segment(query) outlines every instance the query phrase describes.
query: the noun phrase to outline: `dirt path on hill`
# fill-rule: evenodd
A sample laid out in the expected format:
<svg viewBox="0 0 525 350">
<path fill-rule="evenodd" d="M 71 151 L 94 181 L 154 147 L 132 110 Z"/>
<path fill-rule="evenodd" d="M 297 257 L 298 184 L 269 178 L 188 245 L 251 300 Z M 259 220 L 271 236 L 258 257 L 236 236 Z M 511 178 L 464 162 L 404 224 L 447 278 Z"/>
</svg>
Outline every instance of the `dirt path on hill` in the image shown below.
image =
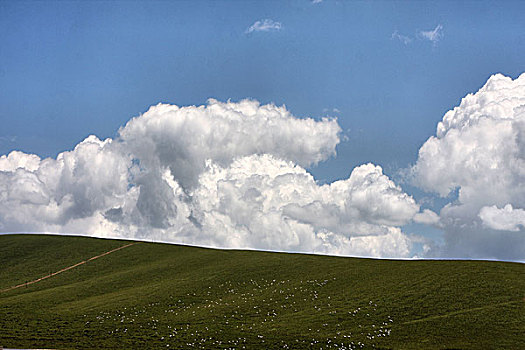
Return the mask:
<svg viewBox="0 0 525 350">
<path fill-rule="evenodd" d="M 513 300 L 515 301 L 511 301 L 494 304 L 486 305 L 486 306 L 464 309 L 448 313 L 440 315 L 436 315 L 423 318 L 405 322 L 401 324 L 411 324 L 439 319 L 462 314 L 477 311 L 479 311 L 500 306 L 520 303 L 520 301 Z"/>
<path fill-rule="evenodd" d="M 1 290 L 0 289 L 0 293 L 9 291 L 15 289 L 33 284 L 49 278 L 57 275 L 61 273 L 72 269 L 81 265 L 86 264 L 86 263 L 102 257 L 108 255 L 117 251 L 131 246 L 137 244 L 134 242 L 111 250 L 83 261 L 50 274 L 46 275 L 35 280 L 20 284 Z"/>
</svg>

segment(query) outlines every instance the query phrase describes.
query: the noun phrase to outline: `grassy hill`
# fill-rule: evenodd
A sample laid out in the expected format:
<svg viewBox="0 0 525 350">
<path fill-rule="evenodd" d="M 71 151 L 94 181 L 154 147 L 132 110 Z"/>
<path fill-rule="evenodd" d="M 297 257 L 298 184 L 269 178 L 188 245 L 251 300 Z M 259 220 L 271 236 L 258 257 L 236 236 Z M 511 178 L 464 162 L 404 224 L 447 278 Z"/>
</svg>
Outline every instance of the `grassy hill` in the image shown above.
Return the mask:
<svg viewBox="0 0 525 350">
<path fill-rule="evenodd" d="M 230 251 L 141 242 L 96 259 L 39 282 L 0 293 L 0 346 L 22 348 L 34 347 L 55 348 L 234 348 L 238 349 L 289 348 L 315 348 L 476 349 L 525 349 L 525 265 L 516 263 L 473 261 L 394 261 L 248 251 Z M 0 290 L 41 277 L 129 243 L 125 241 L 45 235 L 2 235 L 0 239 Z"/>
</svg>

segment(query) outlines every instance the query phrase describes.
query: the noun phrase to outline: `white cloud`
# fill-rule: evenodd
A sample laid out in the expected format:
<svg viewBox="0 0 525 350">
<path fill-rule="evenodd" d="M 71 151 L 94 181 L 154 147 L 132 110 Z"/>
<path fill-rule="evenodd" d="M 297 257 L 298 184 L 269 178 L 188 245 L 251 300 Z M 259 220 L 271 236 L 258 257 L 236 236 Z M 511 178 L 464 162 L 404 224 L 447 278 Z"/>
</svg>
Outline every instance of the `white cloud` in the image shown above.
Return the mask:
<svg viewBox="0 0 525 350">
<path fill-rule="evenodd" d="M 439 23 L 433 30 L 427 31 L 419 31 L 419 33 L 420 37 L 426 40 L 428 40 L 435 44 L 443 37 L 443 26 Z"/>
<path fill-rule="evenodd" d="M 416 33 L 416 37 L 422 40 L 426 40 L 431 41 L 435 46 L 439 40 L 443 37 L 443 27 L 440 23 L 433 30 L 427 31 L 419 31 Z M 401 34 L 396 30 L 391 35 L 391 40 L 398 40 L 405 45 L 412 43 L 413 37 Z"/>
<path fill-rule="evenodd" d="M 491 228 L 496 230 L 511 231 L 519 231 L 521 226 L 522 228 L 525 227 L 525 210 L 518 208 L 514 209 L 511 204 L 507 204 L 506 206 L 500 209 L 496 206 L 486 206 L 481 209 L 479 215 L 484 224 Z"/>
<path fill-rule="evenodd" d="M 525 208 L 525 73 L 515 80 L 496 73 L 477 93 L 467 95 L 461 102 L 459 106 L 446 113 L 442 121 L 438 124 L 436 135 L 429 138 L 420 149 L 417 163 L 412 169 L 415 183 L 427 191 L 433 191 L 444 197 L 457 191 L 457 199 L 447 205 L 441 210 L 440 217 L 446 231 L 446 250 L 457 255 L 467 252 L 473 257 L 500 258 L 512 259 L 524 257 L 525 247 L 525 236 L 499 233 L 488 228 L 500 230 L 505 227 L 514 230 L 517 223 L 505 225 L 496 218 L 502 213 L 491 206 L 503 207 L 508 204 L 516 208 Z M 503 245 L 498 241 L 507 236 L 508 244 Z M 500 217 L 502 221 L 509 219 L 509 215 Z M 480 215 L 485 223 L 484 228 L 481 224 Z"/>
<path fill-rule="evenodd" d="M 255 22 L 249 27 L 246 29 L 246 33 L 259 32 L 277 31 L 281 30 L 282 26 L 282 24 L 271 19 L 262 19 L 264 20 L 259 20 Z"/>
<path fill-rule="evenodd" d="M 304 167 L 314 165 L 335 155 L 335 147 L 340 141 L 339 135 L 341 131 L 336 119 L 324 118 L 319 121 L 306 118 L 295 118 L 284 106 L 280 107 L 270 104 L 261 106 L 256 100 L 244 100 L 237 103 L 216 101 L 210 98 L 207 105 L 181 107 L 163 104 L 151 107 L 145 114 L 128 122 L 119 132 L 119 139 L 128 151 L 141 161 L 141 165 L 150 168 L 168 167 L 179 183 L 185 188 L 189 187 L 197 181 L 198 176 L 204 169 L 206 160 L 210 159 L 225 167 L 235 158 L 247 155 L 268 153 L 296 163 Z"/>
<path fill-rule="evenodd" d="M 22 152 L 18 151 L 13 151 L 8 155 L 4 155 L 0 156 L 0 171 L 14 171 L 19 168 L 28 170 L 33 171 L 37 169 L 39 165 L 40 161 L 40 157 L 30 154 L 26 154 Z"/>
<path fill-rule="evenodd" d="M 311 0 L 312 4 L 318 4 L 324 1 L 322 0 L 312 0 L 312 2 Z"/>
<path fill-rule="evenodd" d="M 428 209 L 424 209 L 421 213 L 417 213 L 413 218 L 414 222 L 429 225 L 437 225 L 439 222 L 439 216 L 434 212 Z"/>
<path fill-rule="evenodd" d="M 99 210 L 122 204 L 125 196 L 134 191 L 128 189 L 128 173 L 130 162 L 127 157 L 116 151 L 110 139 L 102 141 L 91 135 L 71 151 L 60 153 L 56 159 L 41 159 L 33 155 L 28 155 L 15 151 L 0 159 L 0 223 L 10 231 L 35 230 L 46 227 L 51 230 L 60 229 L 71 220 L 93 216 Z"/>
<path fill-rule="evenodd" d="M 323 113 L 330 113 L 339 114 L 342 112 L 339 109 L 334 107 L 335 108 L 323 108 Z"/>
<path fill-rule="evenodd" d="M 420 207 L 416 203 L 382 173 L 381 168 L 370 164 L 355 168 L 349 178 L 320 187 L 305 169 L 269 155 L 253 155 L 238 159 L 226 168 L 211 164 L 206 172 L 200 178 L 200 185 L 191 195 L 199 214 L 196 218 L 208 244 L 216 245 L 217 232 L 228 233 L 226 243 L 220 242 L 222 246 L 245 247 L 328 253 L 341 253 L 363 255 L 380 254 L 375 256 L 382 256 L 386 253 L 375 246 L 360 251 L 347 245 L 343 242 L 380 242 L 382 237 L 391 239 L 396 226 L 408 223 Z M 404 243 L 397 248 L 391 247 L 387 251 L 395 256 L 406 256 L 409 252 Z M 403 236 L 403 243 L 408 239 Z"/>
<path fill-rule="evenodd" d="M 407 45 L 411 43 L 412 42 L 412 38 L 409 37 L 398 33 L 397 29 L 391 36 L 391 39 L 399 40 L 400 41 L 404 44 Z"/>
<path fill-rule="evenodd" d="M 295 117 L 284 107 L 261 105 L 256 101 L 246 100 L 236 103 L 211 100 L 207 105 L 182 107 L 162 104 L 152 107 L 144 115 L 134 118 L 121 128 L 117 138 L 103 140 L 91 135 L 71 151 L 60 153 L 55 160 L 17 152 L 0 157 L 0 226 L 3 231 L 38 231 L 79 233 L 101 237 L 123 237 L 232 248 L 248 248 L 370 256 L 409 257 L 412 240 L 398 228 L 409 222 L 419 210 L 419 206 L 384 174 L 380 167 L 368 164 L 355 168 L 347 179 L 320 186 L 304 167 L 316 164 L 334 155 L 341 130 L 335 119 L 316 120 Z"/>
</svg>

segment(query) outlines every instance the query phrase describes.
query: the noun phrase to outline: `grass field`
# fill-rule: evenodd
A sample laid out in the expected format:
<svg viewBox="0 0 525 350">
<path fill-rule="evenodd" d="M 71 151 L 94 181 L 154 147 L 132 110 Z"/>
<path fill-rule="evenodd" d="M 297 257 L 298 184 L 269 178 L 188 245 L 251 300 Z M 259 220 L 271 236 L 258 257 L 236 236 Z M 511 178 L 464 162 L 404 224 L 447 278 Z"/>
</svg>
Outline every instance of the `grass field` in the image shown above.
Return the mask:
<svg viewBox="0 0 525 350">
<path fill-rule="evenodd" d="M 516 263 L 473 261 L 395 261 L 247 251 L 230 251 L 141 242 L 96 259 L 39 282 L 0 293 L 0 346 L 15 348 L 163 348 L 172 349 L 195 348 L 230 348 L 243 349 L 289 348 L 336 349 L 352 348 L 437 349 L 525 349 L 525 265 Z M 0 290 L 33 280 L 129 243 L 125 241 L 45 235 L 1 235 L 0 240 Z"/>
</svg>

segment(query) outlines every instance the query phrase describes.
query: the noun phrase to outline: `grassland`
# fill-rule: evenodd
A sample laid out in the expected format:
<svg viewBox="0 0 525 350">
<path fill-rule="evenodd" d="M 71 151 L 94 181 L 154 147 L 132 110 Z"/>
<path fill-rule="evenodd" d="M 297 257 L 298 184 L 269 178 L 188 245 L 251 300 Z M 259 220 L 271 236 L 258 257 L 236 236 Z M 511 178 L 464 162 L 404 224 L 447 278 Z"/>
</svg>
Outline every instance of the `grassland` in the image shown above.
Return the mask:
<svg viewBox="0 0 525 350">
<path fill-rule="evenodd" d="M 230 251 L 141 242 L 34 284 L 0 293 L 0 346 L 21 348 L 162 348 L 171 349 L 194 348 L 234 348 L 239 349 L 296 348 L 473 349 L 525 349 L 525 265 L 516 263 L 473 261 L 394 261 L 246 251 Z M 124 241 L 76 237 L 36 235 L 2 235 L 0 239 L 0 290 L 32 280 L 129 243 Z"/>
</svg>

